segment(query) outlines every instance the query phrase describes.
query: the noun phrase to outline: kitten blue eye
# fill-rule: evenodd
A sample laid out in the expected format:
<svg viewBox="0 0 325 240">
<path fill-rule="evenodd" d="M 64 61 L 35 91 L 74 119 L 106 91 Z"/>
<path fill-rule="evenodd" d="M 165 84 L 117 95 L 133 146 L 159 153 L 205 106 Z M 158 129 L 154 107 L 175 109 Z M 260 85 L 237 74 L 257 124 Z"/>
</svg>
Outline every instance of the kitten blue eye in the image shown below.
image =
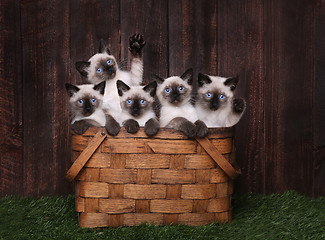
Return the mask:
<svg viewBox="0 0 325 240">
<path fill-rule="evenodd" d="M 166 88 L 165 91 L 168 95 L 171 91 L 169 88 Z"/>
<path fill-rule="evenodd" d="M 129 98 L 126 102 L 128 103 L 126 104 L 132 104 L 134 102 L 130 99 Z"/>
<path fill-rule="evenodd" d="M 97 73 L 101 73 L 102 72 L 102 68 L 98 68 L 97 71 Z"/>
<path fill-rule="evenodd" d="M 213 97 L 212 96 L 212 94 L 208 92 L 207 94 L 206 92 L 206 96 L 209 98 Z"/>
<path fill-rule="evenodd" d="M 140 100 L 140 104 L 142 104 L 142 105 L 146 103 L 146 100 L 142 99 Z"/>
<path fill-rule="evenodd" d="M 78 102 L 79 104 L 83 104 L 84 101 L 81 99 L 79 99 Z"/>
<path fill-rule="evenodd" d="M 226 96 L 222 94 L 219 96 L 220 100 L 224 100 L 226 97 Z"/>
<path fill-rule="evenodd" d="M 185 89 L 183 88 L 185 87 L 181 86 L 177 89 L 181 92 Z"/>
<path fill-rule="evenodd" d="M 92 98 L 91 101 L 92 103 L 96 103 L 97 100 L 94 98 Z"/>
<path fill-rule="evenodd" d="M 112 60 L 108 59 L 110 60 L 107 60 L 107 64 L 110 65 L 112 64 Z"/>
</svg>

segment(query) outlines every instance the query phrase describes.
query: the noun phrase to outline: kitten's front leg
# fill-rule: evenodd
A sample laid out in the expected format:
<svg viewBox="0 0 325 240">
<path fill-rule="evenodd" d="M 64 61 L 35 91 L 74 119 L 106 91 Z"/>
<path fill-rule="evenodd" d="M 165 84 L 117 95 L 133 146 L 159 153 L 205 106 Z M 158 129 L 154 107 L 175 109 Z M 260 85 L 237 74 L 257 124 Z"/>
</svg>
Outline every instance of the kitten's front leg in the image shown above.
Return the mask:
<svg viewBox="0 0 325 240">
<path fill-rule="evenodd" d="M 142 53 L 142 49 L 145 45 L 146 43 L 142 35 L 138 34 L 135 34 L 129 38 L 129 49 L 133 57 L 131 63 L 131 67 L 130 71 L 132 76 L 132 78 L 137 84 L 141 84 L 143 80 L 143 66 Z"/>
<path fill-rule="evenodd" d="M 87 131 L 87 129 L 91 126 L 93 126 L 86 120 L 79 120 L 81 121 L 76 121 L 72 124 L 71 125 L 71 129 L 76 133 L 79 135 L 80 135 Z"/>
<path fill-rule="evenodd" d="M 105 127 L 109 135 L 114 136 L 115 136 L 119 133 L 120 129 L 120 125 L 111 115 L 107 114 L 106 115 L 106 122 Z"/>
<path fill-rule="evenodd" d="M 191 138 L 194 138 L 196 135 L 196 125 L 193 123 L 182 117 L 177 117 L 172 120 L 171 120 L 167 126 L 168 127 L 173 128 L 182 132 L 186 135 Z"/>
<path fill-rule="evenodd" d="M 244 99 L 240 98 L 237 98 L 233 100 L 233 108 L 234 112 L 238 113 L 242 113 L 245 109 L 246 107 L 246 103 Z"/>
<path fill-rule="evenodd" d="M 196 128 L 196 136 L 199 138 L 204 138 L 208 133 L 208 128 L 204 122 L 200 120 L 198 120 L 195 122 Z"/>
<path fill-rule="evenodd" d="M 130 119 L 126 120 L 123 124 L 123 125 L 128 133 L 134 133 L 138 132 L 139 128 L 140 128 L 138 122 L 136 120 L 132 119 Z"/>
<path fill-rule="evenodd" d="M 153 118 L 149 119 L 145 124 L 144 129 L 145 133 L 149 136 L 153 136 L 156 135 L 159 129 L 159 123 L 157 119 Z"/>
</svg>

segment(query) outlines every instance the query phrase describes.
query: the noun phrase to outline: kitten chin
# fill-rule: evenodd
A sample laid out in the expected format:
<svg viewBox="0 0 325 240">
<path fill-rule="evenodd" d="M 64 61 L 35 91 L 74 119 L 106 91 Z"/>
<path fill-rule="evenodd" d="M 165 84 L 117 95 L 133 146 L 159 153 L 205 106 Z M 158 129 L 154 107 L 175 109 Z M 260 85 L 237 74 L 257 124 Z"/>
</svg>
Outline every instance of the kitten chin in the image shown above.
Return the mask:
<svg viewBox="0 0 325 240">
<path fill-rule="evenodd" d="M 160 127 L 172 128 L 178 130 L 182 132 L 186 135 L 191 138 L 196 137 L 204 137 L 207 133 L 207 126 L 204 130 L 204 125 L 197 121 L 199 120 L 196 113 L 195 108 L 192 102 L 192 90 L 193 70 L 189 68 L 185 73 L 180 76 L 175 76 L 164 79 L 157 76 L 153 76 L 158 83 L 157 92 L 157 96 L 159 100 L 160 104 L 160 112 L 159 117 Z"/>
<path fill-rule="evenodd" d="M 244 99 L 239 98 L 235 98 L 234 93 L 238 82 L 238 78 L 227 78 L 216 76 L 211 76 L 199 73 L 198 80 L 198 96 L 196 102 L 195 108 L 200 120 L 204 122 L 207 126 L 212 128 L 217 127 L 230 127 L 236 124 L 241 118 L 244 112 L 246 107 L 246 103 Z"/>
</svg>

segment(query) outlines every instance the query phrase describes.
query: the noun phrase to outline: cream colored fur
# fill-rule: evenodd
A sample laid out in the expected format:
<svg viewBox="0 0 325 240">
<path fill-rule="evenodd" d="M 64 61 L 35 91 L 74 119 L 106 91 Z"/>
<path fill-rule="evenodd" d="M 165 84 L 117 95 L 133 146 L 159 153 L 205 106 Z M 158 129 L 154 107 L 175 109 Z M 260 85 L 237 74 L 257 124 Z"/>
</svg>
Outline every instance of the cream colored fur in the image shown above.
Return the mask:
<svg viewBox="0 0 325 240">
<path fill-rule="evenodd" d="M 179 117 L 183 117 L 192 122 L 193 123 L 198 119 L 195 108 L 194 107 L 189 101 L 185 101 L 181 104 L 176 106 L 168 102 L 162 97 L 160 93 L 163 91 L 165 87 L 172 83 L 176 83 L 178 82 L 182 84 L 182 85 L 186 87 L 191 88 L 191 87 L 188 83 L 177 76 L 173 76 L 166 79 L 165 79 L 163 83 L 158 85 L 157 90 L 157 96 L 161 104 L 160 119 L 159 118 L 160 126 L 161 127 L 168 127 L 169 122 L 175 118 Z"/>
<path fill-rule="evenodd" d="M 201 120 L 206 124 L 208 128 L 225 127 L 230 127 L 236 124 L 241 118 L 242 114 L 236 113 L 233 112 L 233 99 L 234 95 L 230 88 L 224 85 L 224 83 L 227 78 L 220 77 L 216 76 L 209 76 L 213 83 L 203 85 L 198 91 L 198 97 L 207 92 L 212 92 L 216 89 L 219 89 L 227 98 L 227 103 L 219 109 L 215 111 L 209 109 L 203 108 L 197 103 L 195 107 L 198 116 L 200 120 Z"/>
</svg>

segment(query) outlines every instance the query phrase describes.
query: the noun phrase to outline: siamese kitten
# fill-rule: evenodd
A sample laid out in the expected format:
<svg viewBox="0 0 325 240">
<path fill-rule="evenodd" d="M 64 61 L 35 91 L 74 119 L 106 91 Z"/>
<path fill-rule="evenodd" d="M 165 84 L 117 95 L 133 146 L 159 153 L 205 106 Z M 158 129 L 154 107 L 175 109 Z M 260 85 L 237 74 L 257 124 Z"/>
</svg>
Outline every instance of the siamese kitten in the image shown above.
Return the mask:
<svg viewBox="0 0 325 240">
<path fill-rule="evenodd" d="M 200 120 L 202 120 L 207 126 L 212 128 L 219 127 L 230 127 L 234 125 L 239 121 L 243 114 L 245 110 L 246 104 L 245 100 L 241 98 L 235 98 L 234 91 L 236 87 L 238 82 L 238 78 L 227 78 L 216 76 L 210 76 L 199 73 L 198 78 L 198 83 L 199 87 L 198 91 L 198 95 L 196 103 L 196 110 Z"/>
<path fill-rule="evenodd" d="M 98 53 L 94 55 L 87 61 L 76 62 L 76 69 L 80 72 L 82 76 L 87 77 L 87 81 L 91 83 L 96 84 L 102 81 L 106 80 L 106 87 L 103 102 L 103 108 L 108 110 L 113 117 L 117 118 L 121 112 L 119 101 L 119 98 L 116 87 L 116 80 L 121 79 L 130 86 L 139 85 L 143 79 L 143 70 L 142 49 L 146 43 L 141 34 L 135 34 L 129 38 L 129 49 L 132 55 L 131 68 L 129 72 L 121 69 L 115 58 L 111 53 L 105 41 L 101 39 Z"/>
<path fill-rule="evenodd" d="M 68 93 L 70 97 L 70 104 L 72 119 L 71 126 L 72 130 L 79 134 L 83 134 L 90 126 L 105 127 L 110 135 L 114 136 L 117 135 L 120 129 L 120 126 L 111 115 L 105 113 L 102 107 L 102 101 L 104 93 L 106 80 L 98 84 L 85 84 L 76 86 L 68 83 L 67 82 L 65 86 Z"/>
<path fill-rule="evenodd" d="M 197 137 L 202 138 L 208 133 L 208 129 L 204 123 L 198 119 L 195 108 L 191 100 L 192 98 L 192 92 L 193 70 L 189 68 L 186 72 L 179 77 L 177 76 L 173 76 L 166 79 L 163 79 L 155 75 L 155 79 L 158 83 L 157 92 L 157 96 L 161 106 L 159 123 L 160 121 L 160 127 L 173 128 L 182 132 L 189 137 Z"/>
<path fill-rule="evenodd" d="M 136 86 L 130 87 L 122 81 L 118 79 L 117 84 L 118 93 L 120 97 L 120 103 L 122 110 L 120 118 L 120 124 L 124 126 L 128 133 L 136 133 L 139 129 L 139 127 L 144 127 L 145 133 L 149 136 L 153 136 L 158 132 L 159 128 L 159 124 L 152 106 L 153 106 L 154 99 L 156 92 L 157 84 L 155 81 L 151 82 L 145 86 Z"/>
</svg>

